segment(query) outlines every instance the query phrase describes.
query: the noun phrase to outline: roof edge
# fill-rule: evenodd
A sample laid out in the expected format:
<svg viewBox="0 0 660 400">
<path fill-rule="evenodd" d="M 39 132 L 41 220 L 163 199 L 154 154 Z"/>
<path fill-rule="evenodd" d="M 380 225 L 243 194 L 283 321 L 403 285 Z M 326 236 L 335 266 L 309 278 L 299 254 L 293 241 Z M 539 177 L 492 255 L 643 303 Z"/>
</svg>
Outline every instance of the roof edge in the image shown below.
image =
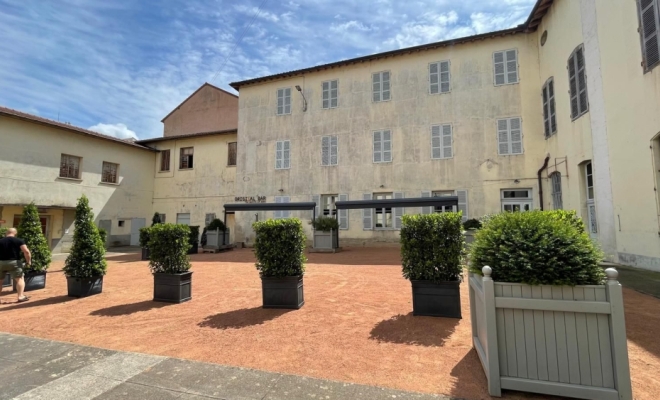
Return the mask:
<svg viewBox="0 0 660 400">
<path fill-rule="evenodd" d="M 215 89 L 225 93 L 233 97 L 238 98 L 238 96 L 225 90 L 218 87 L 210 83 L 206 82 L 203 84 L 185 99 L 180 103 L 169 113 L 160 121 L 163 122 L 171 115 L 176 111 L 185 103 L 189 100 L 202 89 L 207 86 L 209 86 Z"/>
<path fill-rule="evenodd" d="M 140 140 L 135 143 L 146 144 L 155 142 L 159 142 L 171 140 L 176 140 L 190 138 L 194 138 L 208 136 L 218 135 L 233 134 L 231 133 L 237 134 L 239 130 L 235 129 L 230 129 L 226 130 L 214 131 L 207 132 L 203 132 L 190 134 L 186 134 L 170 136 L 166 136 L 148 139 Z"/>
</svg>

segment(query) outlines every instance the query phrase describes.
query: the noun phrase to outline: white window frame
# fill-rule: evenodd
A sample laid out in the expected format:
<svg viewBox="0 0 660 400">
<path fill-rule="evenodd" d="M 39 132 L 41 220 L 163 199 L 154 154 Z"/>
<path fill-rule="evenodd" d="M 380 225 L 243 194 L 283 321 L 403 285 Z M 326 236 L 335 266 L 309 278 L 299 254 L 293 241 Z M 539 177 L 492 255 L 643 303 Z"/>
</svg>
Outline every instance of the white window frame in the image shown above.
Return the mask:
<svg viewBox="0 0 660 400">
<path fill-rule="evenodd" d="M 276 154 L 275 161 L 275 170 L 283 170 L 290 169 L 291 161 L 290 163 L 291 153 L 291 145 L 289 140 L 282 140 L 276 142 L 275 150 Z M 288 155 L 288 157 L 285 156 Z"/>
<path fill-rule="evenodd" d="M 595 192 L 593 170 L 593 165 L 591 161 L 584 163 L 585 188 L 585 192 L 588 222 L 587 227 L 588 232 L 592 236 L 596 236 L 598 233 L 598 228 L 596 208 L 595 199 Z M 591 185 L 588 183 L 591 177 Z M 591 173 L 588 172 L 591 168 Z"/>
<path fill-rule="evenodd" d="M 321 166 L 334 166 L 338 165 L 338 136 L 323 136 L 321 139 Z"/>
<path fill-rule="evenodd" d="M 375 103 L 389 101 L 391 100 L 391 72 L 388 70 L 372 73 L 372 92 L 372 102 Z M 386 91 L 384 88 L 384 75 L 387 74 L 387 84 L 388 88 Z M 378 76 L 378 80 L 374 79 Z M 387 94 L 387 98 L 385 98 L 385 94 Z"/>
<path fill-rule="evenodd" d="M 339 199 L 339 194 L 324 194 L 320 196 L 320 212 L 319 216 L 335 217 L 337 212 L 335 204 Z M 327 205 L 330 208 L 326 208 Z"/>
<path fill-rule="evenodd" d="M 586 76 L 586 66 L 584 48 L 583 44 L 579 44 L 571 54 L 568 60 L 567 67 L 569 78 L 569 107 L 571 114 L 571 120 L 574 121 L 589 111 L 589 103 Z M 573 89 L 571 74 L 571 67 L 574 67 L 575 87 L 575 92 Z M 575 98 L 577 106 L 577 111 L 574 115 L 573 108 L 573 99 Z M 579 59 L 578 54 L 582 54 L 582 68 L 579 67 Z M 580 95 L 584 93 L 584 103 L 583 105 L 580 99 Z M 582 89 L 580 85 L 580 79 L 581 75 L 584 86 Z"/>
<path fill-rule="evenodd" d="M 522 123 L 522 117 L 511 117 L 509 118 L 498 119 L 496 122 L 498 155 L 512 156 L 524 154 L 524 149 Z M 515 143 L 520 142 L 520 152 L 513 153 Z M 514 141 L 513 138 L 517 130 L 521 140 Z M 513 121 L 518 120 L 519 129 L 514 129 Z M 506 143 L 507 147 L 506 152 L 502 152 L 502 146 Z M 502 123 L 506 122 L 506 129 L 502 129 Z M 501 140 L 506 136 L 506 142 Z"/>
<path fill-rule="evenodd" d="M 394 208 L 390 207 L 384 208 L 375 208 L 371 210 L 373 213 L 373 230 L 391 230 L 395 229 L 395 213 Z M 387 225 L 387 214 L 391 215 L 390 219 L 391 223 L 391 226 L 386 226 L 377 227 L 379 211 L 377 210 L 382 210 L 381 214 L 383 215 L 383 224 Z M 394 199 L 394 192 L 380 192 L 378 193 L 373 193 L 373 199 L 376 200 L 380 199 L 379 196 L 390 196 L 383 199 Z"/>
<path fill-rule="evenodd" d="M 339 79 L 334 79 L 336 80 L 331 80 L 322 82 L 322 97 L 321 101 L 322 109 L 330 109 L 338 107 L 338 85 Z M 333 82 L 335 84 L 335 88 L 333 90 L 332 86 Z M 334 99 L 334 105 L 332 104 Z"/>
<path fill-rule="evenodd" d="M 187 225 L 190 226 L 191 222 L 191 214 L 189 213 L 177 213 L 176 216 L 176 224 L 183 224 L 187 219 Z M 183 219 L 183 223 L 182 221 Z"/>
<path fill-rule="evenodd" d="M 546 140 L 557 133 L 556 107 L 555 100 L 554 78 L 550 77 L 543 86 L 542 91 L 543 114 L 544 120 L 544 133 Z"/>
<path fill-rule="evenodd" d="M 550 182 L 552 191 L 553 207 L 555 210 L 559 210 L 563 209 L 562 188 L 561 174 L 558 170 L 550 174 Z"/>
<path fill-rule="evenodd" d="M 194 146 L 188 146 L 186 147 L 181 147 L 179 150 L 179 170 L 189 170 L 193 169 L 195 164 L 194 161 Z M 188 150 L 192 152 L 189 154 L 183 154 Z M 184 168 L 184 157 L 186 161 Z"/>
<path fill-rule="evenodd" d="M 276 210 L 274 211 L 273 212 L 273 219 L 278 219 L 289 218 L 291 214 L 291 210 Z M 275 196 L 275 203 L 289 203 L 290 201 L 290 196 Z"/>
<path fill-rule="evenodd" d="M 450 60 L 443 60 L 441 61 L 429 63 L 428 70 L 429 90 L 429 94 L 433 95 L 438 94 L 451 93 L 451 65 Z M 442 89 L 446 86 L 446 90 Z"/>
<path fill-rule="evenodd" d="M 493 80 L 494 86 L 500 86 L 514 84 L 518 84 L 520 81 L 520 72 L 518 52 L 517 48 L 512 48 L 514 49 L 509 49 L 497 51 L 492 53 L 493 69 Z M 510 80 L 509 75 L 511 73 L 509 64 L 508 57 L 511 51 L 513 51 L 515 55 L 515 75 L 516 73 L 515 81 Z M 503 75 L 504 79 L 504 83 L 497 83 L 497 75 Z M 503 73 L 497 74 L 497 64 L 502 64 Z M 496 54 L 502 54 L 502 62 L 496 62 Z"/>
<path fill-rule="evenodd" d="M 454 151 L 453 144 L 454 140 L 453 135 L 453 128 L 451 124 L 431 125 L 431 159 L 450 159 L 454 157 Z"/>
<path fill-rule="evenodd" d="M 640 0 L 637 0 L 640 38 L 644 73 L 649 72 L 660 64 L 660 1 L 656 0 L 651 0 L 645 8 L 642 8 L 642 4 Z M 647 42 L 652 42 L 655 38 L 656 46 L 657 44 L 658 59 L 650 65 L 648 63 L 648 54 Z M 644 24 L 644 14 L 649 12 L 653 14 L 652 17 L 654 17 L 651 21 L 655 23 L 655 31 L 646 36 L 646 27 Z M 652 48 L 652 43 L 648 47 Z"/>
<path fill-rule="evenodd" d="M 372 157 L 373 163 L 391 163 L 393 158 L 392 153 L 392 131 L 388 129 L 383 130 L 375 131 L 372 132 Z M 389 140 L 385 140 L 385 134 L 389 135 Z M 380 159 L 377 161 L 377 154 Z M 389 154 L 389 159 L 385 156 Z M 390 150 L 386 150 L 387 147 Z M 377 137 L 379 138 L 377 141 Z"/>
<path fill-rule="evenodd" d="M 530 211 L 534 209 L 533 202 L 533 193 L 531 188 L 508 188 L 506 189 L 501 189 L 501 211 L 526 211 Z M 528 196 L 524 198 L 505 198 L 503 194 L 507 191 L 528 191 Z M 512 208 L 517 207 L 520 209 L 516 210 L 506 210 L 507 206 L 511 206 Z M 526 205 L 528 208 L 527 210 L 523 209 Z"/>
<path fill-rule="evenodd" d="M 291 115 L 291 87 L 286 87 L 284 88 L 278 88 L 276 92 L 276 115 Z M 281 106 L 280 103 L 280 99 L 282 99 Z"/>
</svg>

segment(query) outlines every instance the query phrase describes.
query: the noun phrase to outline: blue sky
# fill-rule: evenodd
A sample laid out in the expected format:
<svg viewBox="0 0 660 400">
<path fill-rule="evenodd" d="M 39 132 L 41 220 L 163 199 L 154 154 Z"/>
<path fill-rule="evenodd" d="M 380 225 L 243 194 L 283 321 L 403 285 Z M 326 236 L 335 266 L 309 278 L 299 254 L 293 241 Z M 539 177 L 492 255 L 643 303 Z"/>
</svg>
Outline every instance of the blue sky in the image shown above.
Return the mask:
<svg viewBox="0 0 660 400">
<path fill-rule="evenodd" d="M 163 135 L 161 119 L 205 81 L 234 92 L 227 84 L 231 82 L 404 47 L 512 27 L 525 21 L 536 0 L 416 0 L 250 0 L 238 1 L 216 0 L 167 0 L 156 2 L 125 0 L 66 0 L 52 1 L 30 0 L 0 0 L 0 105 L 124 138 L 136 135 L 142 139 Z"/>
</svg>

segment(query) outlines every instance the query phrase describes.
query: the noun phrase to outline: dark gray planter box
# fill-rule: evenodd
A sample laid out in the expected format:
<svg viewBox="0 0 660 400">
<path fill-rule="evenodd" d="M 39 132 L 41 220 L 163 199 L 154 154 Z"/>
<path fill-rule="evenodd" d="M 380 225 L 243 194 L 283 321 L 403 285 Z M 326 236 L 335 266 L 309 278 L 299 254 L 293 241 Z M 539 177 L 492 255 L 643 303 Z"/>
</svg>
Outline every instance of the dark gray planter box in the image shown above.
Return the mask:
<svg viewBox="0 0 660 400">
<path fill-rule="evenodd" d="M 263 308 L 299 309 L 304 305 L 303 282 L 303 276 L 293 276 L 289 277 L 261 277 L 262 283 Z"/>
<path fill-rule="evenodd" d="M 460 287 L 460 281 L 443 282 L 435 283 L 428 281 L 412 280 L 413 308 L 413 315 L 418 316 L 429 316 L 440 317 L 461 318 Z"/>
<path fill-rule="evenodd" d="M 154 301 L 173 303 L 180 303 L 191 300 L 191 289 L 192 271 L 188 271 L 180 274 L 154 273 Z"/>
<path fill-rule="evenodd" d="M 142 248 L 141 251 L 141 260 L 149 260 L 150 255 L 149 254 L 149 249 L 147 248 Z"/>
<path fill-rule="evenodd" d="M 188 254 L 198 254 L 199 250 L 199 246 L 198 244 L 194 244 L 188 252 Z"/>
<path fill-rule="evenodd" d="M 8 274 L 7 274 L 4 279 L 2 283 L 2 287 L 11 287 L 12 285 L 12 280 L 10 275 Z"/>
<path fill-rule="evenodd" d="M 44 289 L 46 285 L 46 270 L 41 272 L 26 272 L 24 275 L 25 285 L 24 292 L 30 291 Z M 13 285 L 13 290 L 16 291 L 16 283 L 14 280 Z"/>
<path fill-rule="evenodd" d="M 67 277 L 67 282 L 68 296 L 80 298 L 98 294 L 102 293 L 103 276 L 97 276 L 99 277 L 83 278 L 71 277 Z"/>
<path fill-rule="evenodd" d="M 314 231 L 314 240 L 313 247 L 316 249 L 334 249 L 338 248 L 338 243 L 336 232 L 332 231 Z"/>
</svg>

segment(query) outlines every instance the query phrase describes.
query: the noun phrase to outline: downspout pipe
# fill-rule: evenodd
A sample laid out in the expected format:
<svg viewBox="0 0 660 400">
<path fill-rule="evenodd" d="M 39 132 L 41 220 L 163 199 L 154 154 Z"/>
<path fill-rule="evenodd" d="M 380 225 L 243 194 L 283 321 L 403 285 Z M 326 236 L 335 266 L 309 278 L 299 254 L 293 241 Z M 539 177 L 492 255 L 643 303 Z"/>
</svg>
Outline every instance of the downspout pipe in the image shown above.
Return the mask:
<svg viewBox="0 0 660 400">
<path fill-rule="evenodd" d="M 543 196 L 542 177 L 542 173 L 548 166 L 548 164 L 550 159 L 550 155 L 551 154 L 547 153 L 544 162 L 543 166 L 538 170 L 537 174 L 538 180 L 539 192 L 540 210 L 543 211 L 544 209 Z"/>
</svg>

